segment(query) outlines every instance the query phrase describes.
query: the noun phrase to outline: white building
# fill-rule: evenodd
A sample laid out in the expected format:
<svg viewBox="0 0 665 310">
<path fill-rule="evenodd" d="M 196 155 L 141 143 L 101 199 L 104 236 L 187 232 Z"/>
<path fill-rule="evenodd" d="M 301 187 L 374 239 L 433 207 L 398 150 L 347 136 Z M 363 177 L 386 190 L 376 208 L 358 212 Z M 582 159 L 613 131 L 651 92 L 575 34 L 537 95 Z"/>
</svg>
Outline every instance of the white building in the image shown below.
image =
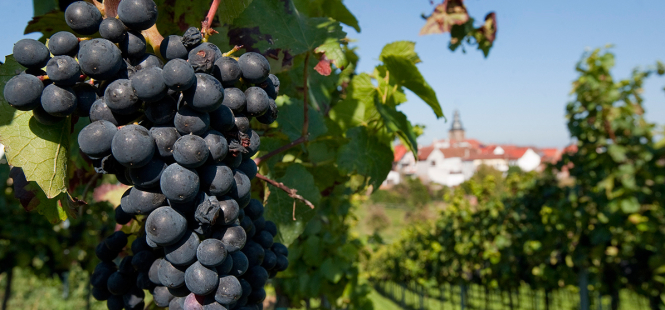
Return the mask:
<svg viewBox="0 0 665 310">
<path fill-rule="evenodd" d="M 447 186 L 456 186 L 471 178 L 479 166 L 486 165 L 503 172 L 507 172 L 510 166 L 517 166 L 523 171 L 531 171 L 542 168 L 543 159 L 548 162 L 556 161 L 560 153 L 557 149 L 539 149 L 532 147 L 522 147 L 511 145 L 493 145 L 485 146 L 475 139 L 465 139 L 465 133 L 459 114 L 456 110 L 448 139 L 436 140 L 429 146 L 419 148 L 417 161 L 414 154 L 401 145 L 395 146 L 393 168 L 383 185 L 388 186 L 400 183 L 402 176 L 416 176 L 426 182 L 433 182 Z"/>
</svg>

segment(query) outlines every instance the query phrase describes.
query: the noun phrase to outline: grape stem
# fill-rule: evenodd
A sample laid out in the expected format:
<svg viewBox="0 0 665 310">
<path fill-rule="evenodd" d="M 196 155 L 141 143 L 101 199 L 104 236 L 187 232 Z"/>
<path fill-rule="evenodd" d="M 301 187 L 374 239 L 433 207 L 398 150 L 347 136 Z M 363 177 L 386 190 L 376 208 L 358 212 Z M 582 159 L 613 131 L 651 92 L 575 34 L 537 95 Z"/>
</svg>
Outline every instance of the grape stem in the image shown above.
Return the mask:
<svg viewBox="0 0 665 310">
<path fill-rule="evenodd" d="M 304 203 L 312 209 L 316 208 L 312 203 L 297 193 L 297 189 L 292 189 L 280 182 L 275 181 L 257 172 L 256 176 L 257 178 L 266 182 L 284 191 L 292 198 L 298 200 L 302 201 Z M 293 220 L 295 220 L 295 200 L 294 201 L 293 216 Z"/>
<path fill-rule="evenodd" d="M 256 159 L 255 158 L 255 163 L 258 165 L 262 162 L 268 159 L 293 147 L 308 141 L 308 136 L 301 136 L 301 137 L 288 144 L 283 146 L 268 153 Z"/>
<path fill-rule="evenodd" d="M 206 14 L 206 18 L 202 21 L 202 25 L 201 32 L 206 38 L 211 35 L 218 32 L 211 28 L 212 22 L 214 18 L 218 8 L 221 1 L 222 0 L 213 0 L 207 15 Z"/>
<path fill-rule="evenodd" d="M 107 18 L 114 18 L 117 16 L 117 12 L 120 1 L 121 0 L 105 0 L 103 1 L 104 7 L 104 12 Z"/>
</svg>

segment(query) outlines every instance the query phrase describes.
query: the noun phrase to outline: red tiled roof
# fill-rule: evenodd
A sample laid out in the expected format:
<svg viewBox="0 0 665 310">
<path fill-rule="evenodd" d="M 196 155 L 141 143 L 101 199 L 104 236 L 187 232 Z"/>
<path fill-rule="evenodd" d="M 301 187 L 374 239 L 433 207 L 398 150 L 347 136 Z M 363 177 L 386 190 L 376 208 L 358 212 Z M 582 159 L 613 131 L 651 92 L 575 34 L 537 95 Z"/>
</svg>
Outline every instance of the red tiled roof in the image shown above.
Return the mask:
<svg viewBox="0 0 665 310">
<path fill-rule="evenodd" d="M 570 144 L 563 149 L 562 153 L 576 153 L 578 150 L 578 148 L 576 144 Z"/>
<path fill-rule="evenodd" d="M 539 149 L 539 150 L 542 155 L 541 162 L 555 163 L 556 162 L 561 158 L 561 154 L 562 154 L 560 150 L 556 148 L 541 148 L 543 149 Z"/>
<path fill-rule="evenodd" d="M 443 154 L 445 158 L 451 158 L 458 157 L 465 158 L 473 155 L 480 154 L 480 150 L 471 148 L 445 148 L 443 149 L 439 149 Z"/>
<path fill-rule="evenodd" d="M 402 159 L 404 155 L 408 152 L 408 149 L 403 145 L 396 145 L 394 149 L 394 162 L 397 162 Z"/>
<path fill-rule="evenodd" d="M 479 149 L 484 145 L 479 141 L 474 139 L 466 139 L 465 141 L 470 144 L 472 148 Z"/>
<path fill-rule="evenodd" d="M 423 147 L 418 150 L 418 159 L 419 161 L 423 161 L 426 160 L 434 149 L 434 147 L 432 146 L 426 146 L 428 147 Z"/>
<path fill-rule="evenodd" d="M 517 148 L 513 148 L 505 149 L 504 147 L 505 155 L 510 159 L 518 159 L 522 157 L 527 151 L 530 148 L 526 147 L 518 147 L 520 148 L 515 147 Z"/>
<path fill-rule="evenodd" d="M 506 155 L 499 155 L 483 153 L 484 154 L 478 154 L 470 156 L 466 158 L 463 159 L 469 161 L 473 160 L 477 160 L 496 159 L 506 159 Z"/>
</svg>

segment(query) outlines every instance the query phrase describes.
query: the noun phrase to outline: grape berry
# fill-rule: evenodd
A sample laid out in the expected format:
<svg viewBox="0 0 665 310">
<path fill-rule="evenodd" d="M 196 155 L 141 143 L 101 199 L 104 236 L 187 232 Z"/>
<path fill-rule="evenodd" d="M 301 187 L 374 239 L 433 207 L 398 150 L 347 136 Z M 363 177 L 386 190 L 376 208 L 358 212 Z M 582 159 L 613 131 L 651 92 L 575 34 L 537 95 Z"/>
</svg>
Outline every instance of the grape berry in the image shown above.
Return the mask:
<svg viewBox="0 0 665 310">
<path fill-rule="evenodd" d="M 93 298 L 106 301 L 108 309 L 144 309 L 145 289 L 151 292 L 155 305 L 172 309 L 261 309 L 266 294 L 263 288 L 268 280 L 288 267 L 288 249 L 283 245 L 273 241 L 277 233 L 275 224 L 264 219 L 262 202 L 251 198 L 251 181 L 257 173 L 257 166 L 251 158 L 259 150 L 260 137 L 251 127 L 251 119 L 270 125 L 277 117 L 276 97 L 279 91 L 279 79 L 271 74 L 269 62 L 261 54 L 250 52 L 238 57 L 224 56 L 216 45 L 202 42 L 201 32 L 193 26 L 182 35 L 167 36 L 161 45 L 160 53 L 168 62 L 146 52 L 146 40 L 140 32 L 154 26 L 158 15 L 154 0 L 122 0 L 118 8 L 118 17 L 103 18 L 96 6 L 84 1 L 74 1 L 65 11 L 66 22 L 75 33 L 82 35 L 100 34 L 101 38 L 79 39 L 74 33 L 63 31 L 51 35 L 48 48 L 37 40 L 22 39 L 13 48 L 14 59 L 27 70 L 9 80 L 4 87 L 4 99 L 17 110 L 31 111 L 35 120 L 46 126 L 57 124 L 72 114 L 74 120 L 89 116 L 90 123 L 79 132 L 78 141 L 81 152 L 90 158 L 97 173 L 114 174 L 120 183 L 133 185 L 123 196 L 114 213 L 115 221 L 122 226 L 136 220 L 144 228 L 135 237 L 118 230 L 99 243 L 95 252 L 100 261 L 91 277 Z"/>
</svg>

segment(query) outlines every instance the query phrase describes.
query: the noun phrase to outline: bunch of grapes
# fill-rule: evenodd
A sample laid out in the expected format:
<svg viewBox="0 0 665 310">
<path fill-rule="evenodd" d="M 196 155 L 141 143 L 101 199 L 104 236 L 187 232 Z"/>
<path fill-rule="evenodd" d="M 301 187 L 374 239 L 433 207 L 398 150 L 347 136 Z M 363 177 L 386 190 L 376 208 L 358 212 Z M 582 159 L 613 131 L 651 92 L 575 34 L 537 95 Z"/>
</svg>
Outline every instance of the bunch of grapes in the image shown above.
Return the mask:
<svg viewBox="0 0 665 310">
<path fill-rule="evenodd" d="M 49 39 L 48 46 L 32 39 L 24 39 L 16 43 L 13 50 L 16 61 L 28 69 L 7 82 L 4 91 L 5 100 L 17 110 L 33 110 L 33 117 L 42 124 L 51 125 L 64 121 L 67 116 L 89 117 L 90 123 L 79 132 L 78 141 L 81 152 L 90 158 L 97 173 L 114 174 L 121 183 L 132 186 L 124 194 L 115 212 L 116 223 L 124 225 L 135 219 L 144 226 L 130 245 L 131 255 L 125 249 L 131 236 L 121 231 L 115 232 L 96 247 L 96 255 L 101 260 L 92 275 L 93 297 L 106 301 L 109 309 L 143 309 L 146 289 L 152 294 L 156 305 L 173 309 L 262 309 L 266 281 L 288 267 L 288 251 L 284 245 L 272 242 L 278 230 L 274 223 L 264 219 L 262 202 L 251 198 L 251 180 L 257 175 L 257 166 L 251 158 L 259 150 L 260 138 L 250 127 L 252 117 L 262 124 L 271 124 L 277 117 L 276 97 L 279 90 L 279 80 L 270 73 L 270 65 L 263 55 L 249 52 L 235 58 L 223 55 L 216 45 L 204 42 L 200 31 L 192 26 L 182 36 L 170 35 L 161 42 L 160 53 L 164 60 L 146 52 L 146 41 L 141 32 L 152 27 L 157 19 L 157 8 L 153 0 L 122 0 L 118 7 L 118 17 L 103 18 L 96 6 L 84 1 L 74 2 L 66 8 L 66 23 L 78 34 L 91 35 L 99 32 L 101 38 L 83 39 L 70 32 L 57 32 Z"/>
</svg>

